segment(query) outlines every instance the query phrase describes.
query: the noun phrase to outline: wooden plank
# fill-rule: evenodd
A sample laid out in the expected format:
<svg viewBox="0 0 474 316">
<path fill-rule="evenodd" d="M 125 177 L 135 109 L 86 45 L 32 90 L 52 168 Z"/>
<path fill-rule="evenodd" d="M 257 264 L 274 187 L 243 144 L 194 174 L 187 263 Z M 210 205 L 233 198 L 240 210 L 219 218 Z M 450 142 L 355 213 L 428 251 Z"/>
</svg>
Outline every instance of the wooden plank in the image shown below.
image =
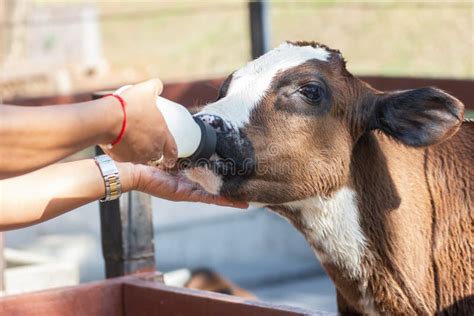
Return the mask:
<svg viewBox="0 0 474 316">
<path fill-rule="evenodd" d="M 218 90 L 223 80 L 222 78 L 214 78 L 216 79 L 200 80 L 185 82 L 168 83 L 164 85 L 164 89 L 162 96 L 190 107 L 202 105 L 205 102 L 209 102 L 216 99 L 218 94 Z M 30 106 L 56 105 L 89 101 L 94 92 L 83 92 L 70 95 L 43 96 L 32 98 L 17 98 L 10 100 L 4 100 L 4 104 L 10 104 Z M 117 87 L 110 87 L 110 89 L 106 89 L 103 91 L 112 91 Z"/>
<path fill-rule="evenodd" d="M 462 101 L 468 109 L 474 110 L 474 80 L 462 79 L 463 80 L 453 79 L 411 78 L 404 77 L 361 76 L 361 79 L 366 81 L 378 89 L 387 91 L 401 89 L 408 89 L 427 86 L 434 86 L 447 91 Z M 198 106 L 213 101 L 217 96 L 219 87 L 224 78 L 214 78 L 214 79 L 172 83 L 165 84 L 164 90 L 162 96 L 183 104 L 189 107 Z M 11 104 L 35 106 L 81 102 L 89 100 L 92 93 L 86 92 L 72 95 L 62 96 L 49 96 L 34 98 L 17 98 L 13 100 L 5 100 L 4 104 Z"/>
<path fill-rule="evenodd" d="M 124 285 L 124 311 L 125 315 L 141 316 L 154 315 L 161 315 L 165 316 L 169 315 L 218 316 L 224 315 L 229 316 L 253 315 L 257 316 L 279 316 L 310 315 L 331 315 L 326 313 L 319 313 L 299 308 L 266 303 L 265 302 L 245 300 L 243 298 L 210 292 L 200 291 L 182 288 L 169 287 L 163 284 L 149 282 L 136 278 L 128 278 Z"/>
<path fill-rule="evenodd" d="M 164 85 L 164 89 L 162 95 L 164 97 L 184 105 L 190 108 L 203 105 L 213 101 L 217 98 L 220 85 L 221 85 L 224 79 L 222 78 L 216 78 L 212 79 L 187 82 L 169 83 Z"/>
<path fill-rule="evenodd" d="M 82 285 L 19 295 L 8 296 L 0 299 L 0 315 L 17 316 L 105 316 L 103 315 L 118 316 L 123 315 L 122 292 L 122 284 L 123 280 L 118 279 L 111 281 L 105 281 L 86 284 Z"/>
<path fill-rule="evenodd" d="M 246 300 L 242 298 L 215 293 L 181 288 L 169 287 L 155 281 L 161 280 L 161 275 L 154 273 L 146 273 L 122 277 L 96 282 L 44 291 L 4 297 L 0 299 L 0 315 L 25 316 L 100 316 L 105 315 L 110 316 L 173 315 L 207 315 L 222 315 L 231 316 L 235 315 L 282 316 L 307 315 L 336 315 L 328 313 L 320 313 L 298 308 L 262 302 Z"/>
<path fill-rule="evenodd" d="M 377 89 L 384 91 L 399 90 L 433 86 L 442 89 L 451 94 L 460 100 L 465 104 L 466 108 L 474 110 L 474 80 L 460 79 L 452 79 L 420 78 L 398 77 L 368 76 L 362 76 L 361 79 L 367 82 Z"/>
<path fill-rule="evenodd" d="M 154 237 L 152 217 L 151 198 L 148 194 L 134 191 L 122 194 L 121 198 L 117 200 L 105 202 L 99 202 L 100 212 L 101 230 L 102 250 L 105 262 L 105 273 L 107 278 L 121 276 L 141 272 L 150 272 L 156 270 L 154 247 Z M 109 91 L 93 94 L 93 98 L 98 98 L 111 91 Z M 103 150 L 96 146 L 96 155 L 103 154 Z"/>
</svg>

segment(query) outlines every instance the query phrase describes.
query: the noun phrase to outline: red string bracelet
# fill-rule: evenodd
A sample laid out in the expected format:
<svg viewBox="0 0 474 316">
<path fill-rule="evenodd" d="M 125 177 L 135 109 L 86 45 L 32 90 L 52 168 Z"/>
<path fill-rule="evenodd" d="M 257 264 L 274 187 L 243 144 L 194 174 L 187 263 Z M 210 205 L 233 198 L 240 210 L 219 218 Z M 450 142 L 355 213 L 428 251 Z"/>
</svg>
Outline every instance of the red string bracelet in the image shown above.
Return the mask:
<svg viewBox="0 0 474 316">
<path fill-rule="evenodd" d="M 109 94 L 104 96 L 105 97 L 111 96 L 117 99 L 120 103 L 122 110 L 124 117 L 123 115 L 123 119 L 122 126 L 120 132 L 117 137 L 112 143 L 107 146 L 110 148 L 111 148 L 119 142 L 122 138 L 125 132 L 125 131 L 127 124 L 126 105 L 126 103 L 122 97 L 116 94 Z"/>
</svg>

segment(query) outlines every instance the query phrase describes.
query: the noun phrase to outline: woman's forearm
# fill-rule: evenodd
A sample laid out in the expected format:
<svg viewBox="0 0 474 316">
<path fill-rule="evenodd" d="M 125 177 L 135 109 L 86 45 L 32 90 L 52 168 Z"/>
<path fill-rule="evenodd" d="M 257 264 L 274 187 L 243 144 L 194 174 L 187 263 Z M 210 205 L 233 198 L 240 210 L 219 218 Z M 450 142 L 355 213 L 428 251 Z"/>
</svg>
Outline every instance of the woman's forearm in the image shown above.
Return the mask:
<svg viewBox="0 0 474 316">
<path fill-rule="evenodd" d="M 123 114 L 115 98 L 106 98 L 99 101 L 93 101 L 68 105 L 37 107 L 29 107 L 0 105 L 0 179 L 16 176 L 42 167 L 60 160 L 87 147 L 100 143 L 108 143 L 115 138 L 120 129 Z"/>
<path fill-rule="evenodd" d="M 104 197 L 105 191 L 104 181 L 99 169 L 92 158 L 78 161 L 52 165 L 28 174 L 0 181 L 0 231 L 24 227 L 50 219 L 85 204 Z M 130 191 L 134 185 L 134 166 L 129 163 L 116 163 L 121 179 L 123 192 Z"/>
</svg>

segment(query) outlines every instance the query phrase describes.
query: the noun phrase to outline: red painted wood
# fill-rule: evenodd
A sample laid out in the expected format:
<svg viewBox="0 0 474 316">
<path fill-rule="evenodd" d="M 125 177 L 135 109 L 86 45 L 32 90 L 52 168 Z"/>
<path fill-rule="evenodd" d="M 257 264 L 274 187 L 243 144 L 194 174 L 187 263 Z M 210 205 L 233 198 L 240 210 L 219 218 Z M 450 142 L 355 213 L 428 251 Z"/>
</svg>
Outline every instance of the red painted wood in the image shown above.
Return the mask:
<svg viewBox="0 0 474 316">
<path fill-rule="evenodd" d="M 244 315 L 267 316 L 323 315 L 322 314 L 297 308 L 254 301 L 249 301 L 242 298 L 209 292 L 169 287 L 159 282 L 161 278 L 159 274 L 153 273 L 144 273 L 75 286 L 0 298 L 0 315 L 23 316 L 143 316 L 154 315 L 167 316 L 184 315 L 197 316 L 202 315 L 211 316 L 215 315 L 236 316 Z"/>
<path fill-rule="evenodd" d="M 122 292 L 123 280 L 115 280 L 111 281 L 105 281 L 86 284 L 72 287 L 60 288 L 52 290 L 31 293 L 20 295 L 8 296 L 0 299 L 0 315 L 17 316 L 92 316 L 116 315 L 119 316 L 123 315 Z"/>
<path fill-rule="evenodd" d="M 366 81 L 377 89 L 386 91 L 402 89 L 409 89 L 419 87 L 434 86 L 447 91 L 462 101 L 465 105 L 467 109 L 474 110 L 474 80 L 441 79 L 423 78 L 393 77 L 367 76 L 362 76 L 361 79 Z M 223 78 L 187 82 L 169 83 L 165 84 L 164 90 L 162 95 L 165 97 L 190 107 L 203 104 L 214 100 L 217 96 L 218 89 Z M 90 100 L 91 92 L 87 92 L 68 96 L 50 96 L 34 98 L 19 98 L 12 100 L 5 100 L 4 104 L 33 105 L 39 105 L 61 104 L 79 102 Z"/>
<path fill-rule="evenodd" d="M 154 315 L 173 316 L 177 315 L 208 316 L 239 316 L 243 315 L 254 316 L 281 316 L 312 315 L 318 315 L 319 313 L 301 309 L 255 301 L 246 300 L 242 298 L 210 292 L 193 290 L 190 289 L 169 287 L 159 283 L 153 283 L 137 279 L 128 279 L 124 285 L 124 309 L 125 315 L 141 316 Z"/>
<path fill-rule="evenodd" d="M 451 94 L 463 102 L 467 109 L 474 110 L 474 80 L 443 79 L 427 78 L 391 77 L 369 76 L 362 76 L 361 79 L 367 82 L 377 89 L 385 91 L 409 89 L 432 86 L 442 89 Z"/>
</svg>

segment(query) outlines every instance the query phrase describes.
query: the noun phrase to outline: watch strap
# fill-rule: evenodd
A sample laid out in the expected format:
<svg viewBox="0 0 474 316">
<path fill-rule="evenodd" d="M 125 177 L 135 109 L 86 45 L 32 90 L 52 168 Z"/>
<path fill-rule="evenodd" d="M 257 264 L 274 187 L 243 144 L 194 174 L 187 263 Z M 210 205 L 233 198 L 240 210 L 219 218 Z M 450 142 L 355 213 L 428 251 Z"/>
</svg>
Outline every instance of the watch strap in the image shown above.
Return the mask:
<svg viewBox="0 0 474 316">
<path fill-rule="evenodd" d="M 105 197 L 99 201 L 103 202 L 118 199 L 121 195 L 121 184 L 119 172 L 117 167 L 114 161 L 107 155 L 101 155 L 94 158 L 95 161 L 99 168 L 104 180 L 105 188 Z"/>
</svg>

